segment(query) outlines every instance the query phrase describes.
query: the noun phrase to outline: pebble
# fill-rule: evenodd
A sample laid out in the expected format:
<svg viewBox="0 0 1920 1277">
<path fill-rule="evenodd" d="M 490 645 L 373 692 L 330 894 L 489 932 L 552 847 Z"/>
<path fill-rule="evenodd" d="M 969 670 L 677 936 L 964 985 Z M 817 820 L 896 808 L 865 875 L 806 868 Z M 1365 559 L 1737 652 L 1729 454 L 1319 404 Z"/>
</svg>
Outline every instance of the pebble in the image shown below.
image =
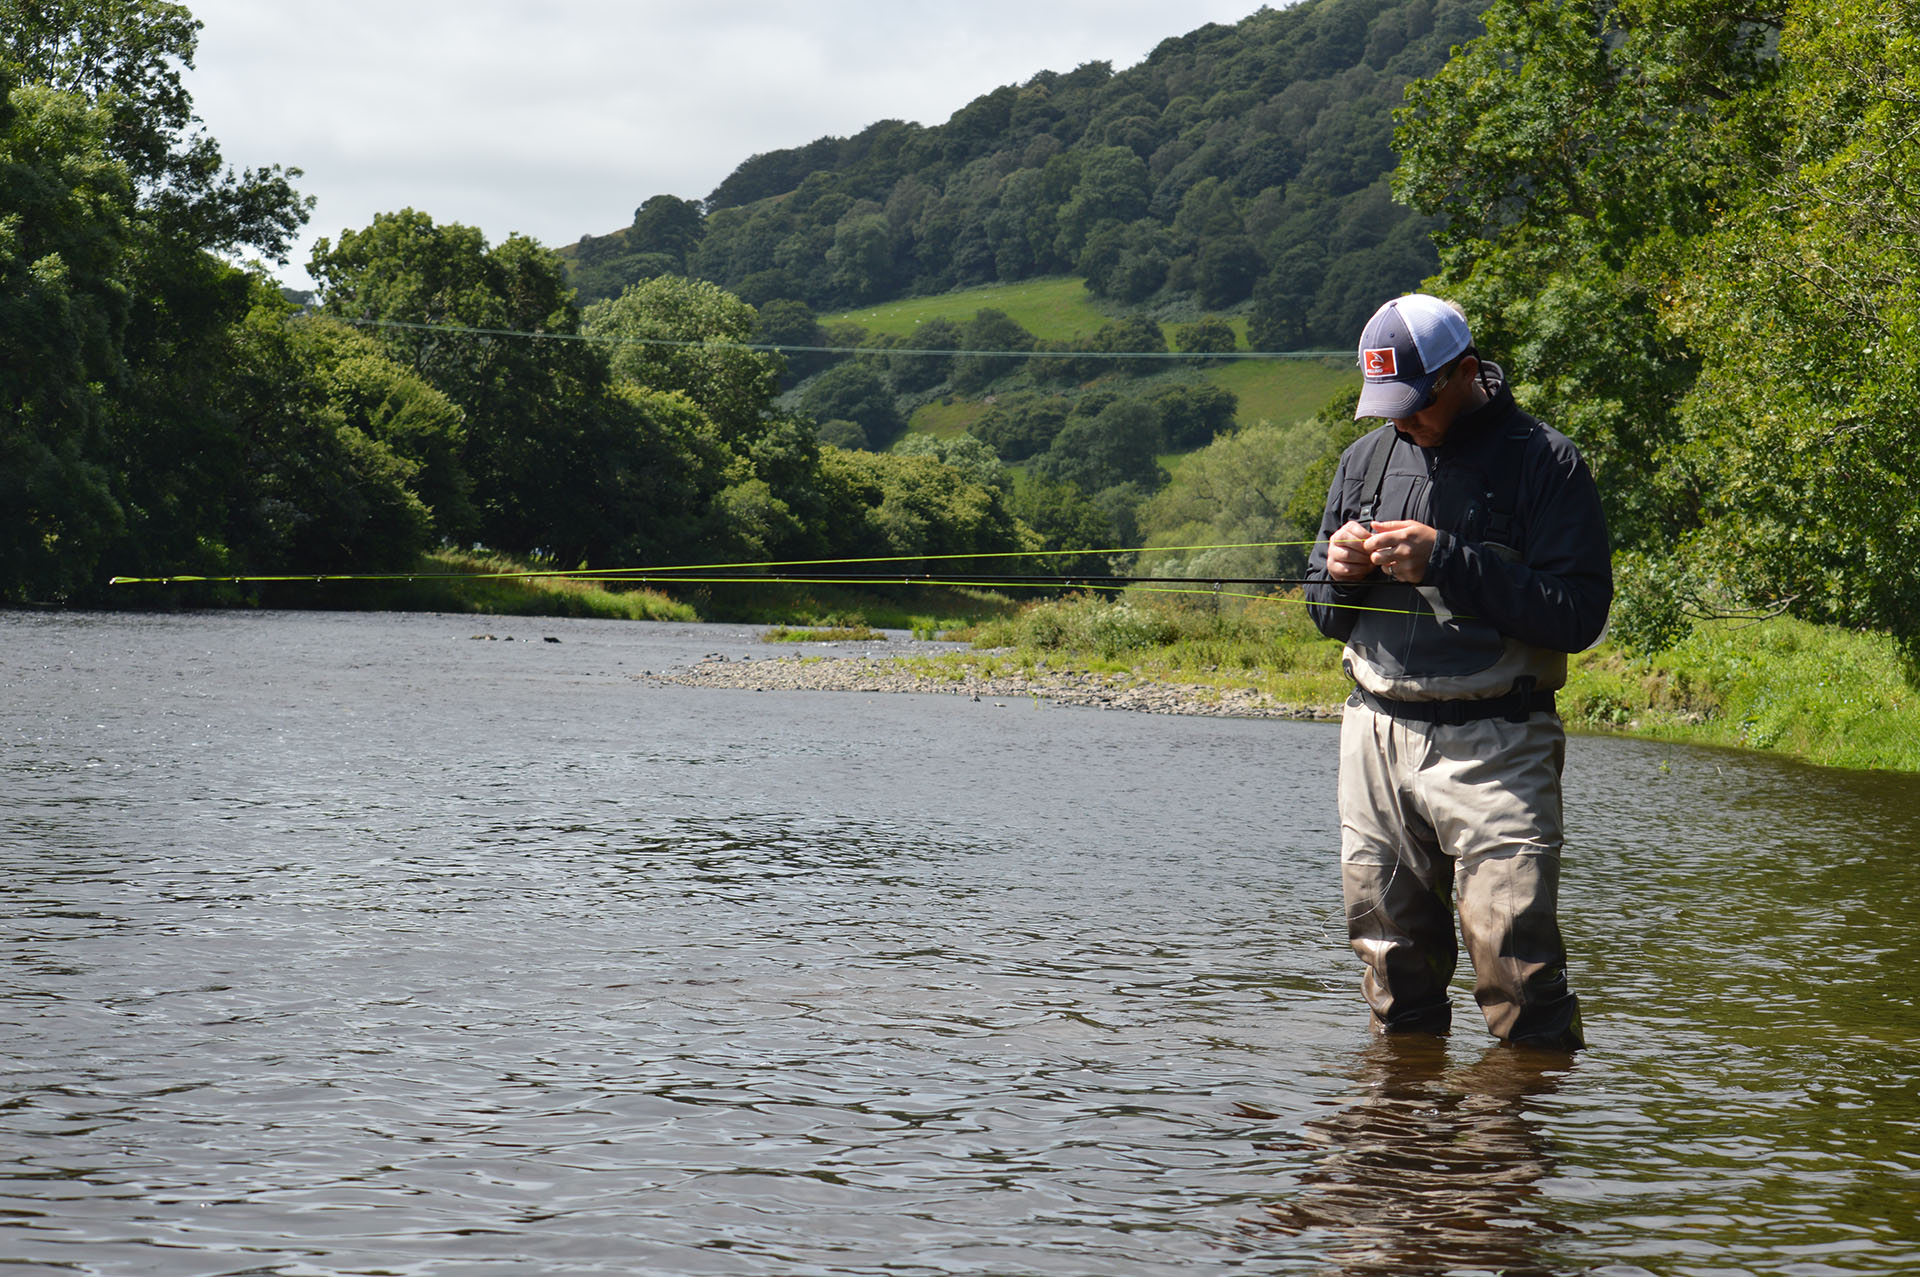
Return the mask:
<svg viewBox="0 0 1920 1277">
<path fill-rule="evenodd" d="M 781 657 L 735 662 L 714 654 L 687 668 L 641 676 L 669 684 L 760 691 L 844 691 L 868 693 L 926 693 L 960 695 L 979 702 L 984 698 L 1028 697 L 1063 706 L 1087 706 L 1153 713 L 1221 717 L 1332 720 L 1340 717 L 1339 707 L 1282 704 L 1255 690 L 1133 680 L 1121 675 L 1040 670 L 1025 676 L 1004 674 L 989 678 L 973 672 L 956 670 L 957 678 L 917 673 L 889 657 L 799 658 Z"/>
</svg>

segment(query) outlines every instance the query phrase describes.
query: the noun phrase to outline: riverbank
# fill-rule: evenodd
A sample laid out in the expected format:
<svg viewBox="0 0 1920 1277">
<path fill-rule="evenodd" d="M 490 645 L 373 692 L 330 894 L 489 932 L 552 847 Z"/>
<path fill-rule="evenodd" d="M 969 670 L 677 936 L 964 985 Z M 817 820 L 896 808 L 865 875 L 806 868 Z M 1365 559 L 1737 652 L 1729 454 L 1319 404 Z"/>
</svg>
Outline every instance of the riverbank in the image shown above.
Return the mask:
<svg viewBox="0 0 1920 1277">
<path fill-rule="evenodd" d="M 1338 718 L 1338 705 L 1283 702 L 1258 689 L 1137 678 L 1128 674 L 1075 669 L 995 668 L 980 661 L 1002 654 L 989 652 L 918 656 L 812 656 L 738 660 L 713 655 L 686 669 L 650 675 L 651 680 L 682 685 L 756 691 L 806 691 L 946 694 L 1007 703 L 1038 700 L 1057 705 L 1199 716 L 1328 720 Z"/>
<path fill-rule="evenodd" d="M 769 691 L 921 692 L 1174 714 L 1326 720 L 1337 718 L 1349 685 L 1339 665 L 1339 646 L 1318 637 L 1300 610 L 1273 603 L 1226 612 L 1073 599 L 1035 605 L 961 634 L 973 647 L 885 652 L 885 641 L 862 644 L 859 653 L 800 654 L 744 660 L 712 659 L 657 677 L 686 685 Z M 1685 640 L 1657 656 L 1632 656 L 1610 644 L 1574 657 L 1559 708 L 1569 729 L 1782 754 L 1825 766 L 1920 772 L 1920 694 L 1904 680 L 1893 645 L 1882 636 L 1820 627 L 1782 618 L 1763 622 L 1702 622 Z"/>
</svg>

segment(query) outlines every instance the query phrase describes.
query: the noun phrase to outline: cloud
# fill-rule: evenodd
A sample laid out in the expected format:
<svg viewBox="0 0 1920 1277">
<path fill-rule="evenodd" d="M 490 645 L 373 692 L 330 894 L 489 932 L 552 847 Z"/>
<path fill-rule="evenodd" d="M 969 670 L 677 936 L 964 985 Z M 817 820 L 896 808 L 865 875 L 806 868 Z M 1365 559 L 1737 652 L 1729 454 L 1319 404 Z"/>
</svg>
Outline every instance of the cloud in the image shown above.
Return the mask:
<svg viewBox="0 0 1920 1277">
<path fill-rule="evenodd" d="M 291 165 L 305 171 L 298 187 L 318 199 L 315 216 L 284 277 L 299 285 L 312 239 L 367 224 L 377 212 L 417 207 L 440 221 L 478 225 L 493 242 L 516 230 L 554 246 L 623 226 L 641 200 L 659 192 L 701 199 L 748 156 L 856 131 L 884 117 L 936 124 L 992 88 L 1099 59 L 1132 66 L 1161 41 L 1211 21 L 1234 22 L 1261 7 L 1253 0 L 1192 0 L 1176 9 L 1156 0 L 982 0 L 964 7 L 907 0 L 826 0 L 813 4 L 690 5 L 678 0 L 189 0 L 205 27 L 190 84 L 198 111 L 230 162 L 240 166 Z"/>
</svg>

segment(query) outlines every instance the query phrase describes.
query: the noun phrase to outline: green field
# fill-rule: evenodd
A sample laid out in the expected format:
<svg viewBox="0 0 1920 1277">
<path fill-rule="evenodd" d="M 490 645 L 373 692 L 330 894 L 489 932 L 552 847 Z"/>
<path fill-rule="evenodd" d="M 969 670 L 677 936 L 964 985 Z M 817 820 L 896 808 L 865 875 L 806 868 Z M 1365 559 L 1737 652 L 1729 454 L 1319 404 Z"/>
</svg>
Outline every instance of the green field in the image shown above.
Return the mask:
<svg viewBox="0 0 1920 1277">
<path fill-rule="evenodd" d="M 1066 342 L 1090 335 L 1118 313 L 1094 297 L 1077 277 L 1055 277 L 1012 284 L 992 285 L 928 297 L 912 298 L 820 317 L 823 324 L 855 323 L 873 333 L 904 337 L 934 317 L 963 325 L 982 309 L 1000 309 L 1040 340 Z M 1283 425 L 1313 415 L 1335 395 L 1357 384 L 1357 371 L 1350 356 L 1335 357 L 1225 360 L 1209 361 L 1199 371 L 1204 379 L 1234 393 L 1239 401 L 1238 419 L 1243 426 L 1265 421 Z M 955 396 L 950 402 L 924 404 L 911 415 L 911 429 L 945 438 L 963 433 L 986 411 L 986 402 Z M 1230 315 L 1227 319 L 1244 347 L 1246 317 Z"/>
<path fill-rule="evenodd" d="M 1236 416 L 1242 426 L 1267 421 L 1280 426 L 1312 416 L 1340 391 L 1358 387 L 1359 371 L 1352 357 L 1330 358 L 1222 361 L 1203 370 L 1206 380 L 1234 393 L 1240 401 Z"/>
<path fill-rule="evenodd" d="M 909 335 L 920 324 L 937 317 L 964 324 L 980 309 L 999 309 L 1041 340 L 1067 341 L 1090 334 L 1115 317 L 1115 312 L 1105 309 L 1077 277 L 1053 277 L 1010 284 L 992 285 L 927 297 L 904 299 L 872 307 L 820 316 L 823 326 L 845 321 L 858 324 L 871 332 L 899 336 Z"/>
</svg>

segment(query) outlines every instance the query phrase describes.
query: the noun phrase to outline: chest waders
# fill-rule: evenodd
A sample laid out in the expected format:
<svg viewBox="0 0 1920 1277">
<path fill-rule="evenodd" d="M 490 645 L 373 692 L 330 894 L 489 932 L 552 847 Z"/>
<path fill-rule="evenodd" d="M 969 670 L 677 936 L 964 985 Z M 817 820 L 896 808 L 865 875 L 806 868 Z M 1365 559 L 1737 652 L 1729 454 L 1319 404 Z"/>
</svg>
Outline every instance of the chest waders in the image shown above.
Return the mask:
<svg viewBox="0 0 1920 1277">
<path fill-rule="evenodd" d="M 1356 688 L 1343 718 L 1339 796 L 1342 824 L 1342 879 L 1351 945 L 1365 965 L 1364 989 L 1377 1030 L 1446 1032 L 1452 1019 L 1448 991 L 1458 960 L 1454 913 L 1475 974 L 1475 995 L 1491 1032 L 1498 1038 L 1568 1051 L 1584 1046 L 1577 999 L 1568 987 L 1557 903 L 1563 824 L 1560 785 L 1565 736 L 1553 711 L 1553 694 L 1518 685 L 1508 694 L 1480 700 L 1393 701 Z M 1517 516 L 1527 443 L 1537 427 L 1525 420 L 1494 442 L 1473 486 L 1476 496 L 1434 523 L 1519 557 L 1525 530 Z M 1372 525 L 1399 434 L 1383 430 L 1365 461 L 1358 522 Z"/>
</svg>

